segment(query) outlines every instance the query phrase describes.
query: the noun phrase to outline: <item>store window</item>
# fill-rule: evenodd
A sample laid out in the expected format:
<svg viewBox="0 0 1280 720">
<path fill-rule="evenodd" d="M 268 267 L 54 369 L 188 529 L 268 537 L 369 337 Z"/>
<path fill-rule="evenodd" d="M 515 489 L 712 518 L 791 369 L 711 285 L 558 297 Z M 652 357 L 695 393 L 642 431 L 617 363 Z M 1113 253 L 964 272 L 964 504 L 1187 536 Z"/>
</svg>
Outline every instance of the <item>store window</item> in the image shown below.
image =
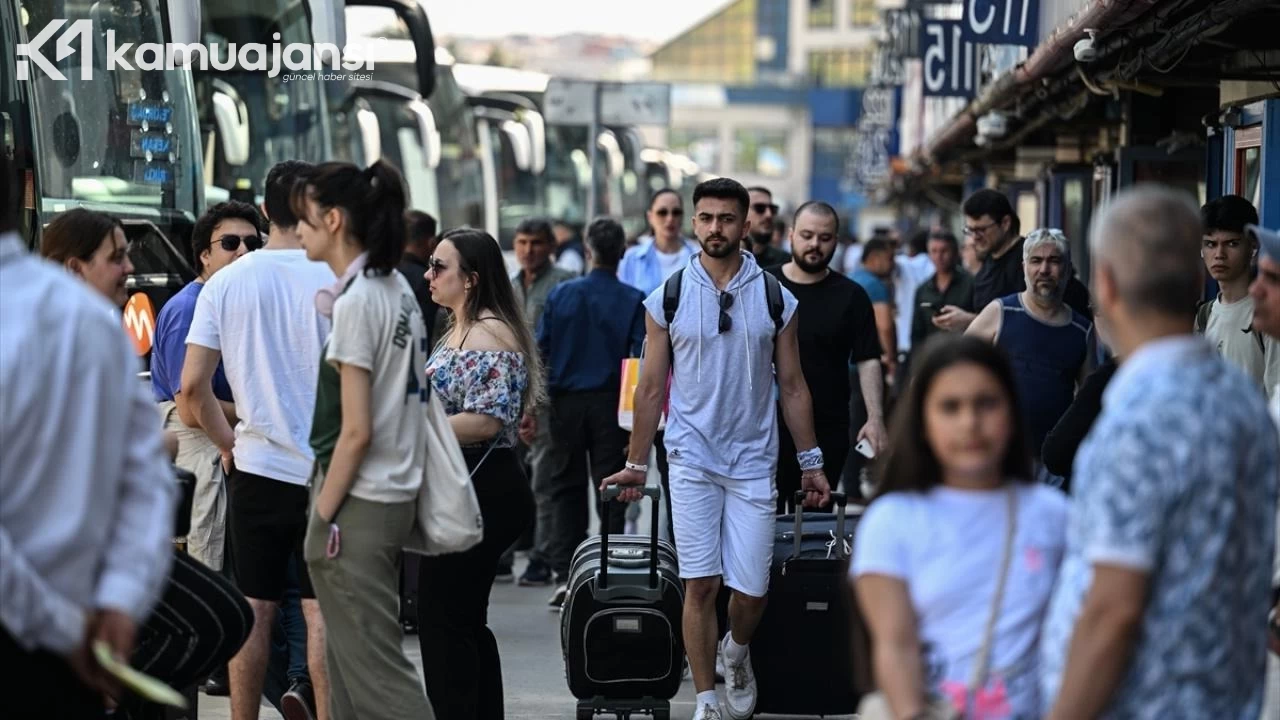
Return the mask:
<svg viewBox="0 0 1280 720">
<path fill-rule="evenodd" d="M 876 4 L 876 0 L 849 0 L 850 8 L 850 21 L 852 26 L 857 27 L 864 27 L 876 25 L 879 19 Z"/>
<path fill-rule="evenodd" d="M 717 172 L 720 166 L 720 146 L 718 129 L 712 127 L 705 128 L 672 128 L 668 135 L 668 146 L 672 152 L 685 155 L 695 162 L 702 170 L 710 172 Z"/>
<path fill-rule="evenodd" d="M 808 9 L 808 26 L 811 28 L 833 28 L 835 25 L 835 0 L 808 0 L 809 4 Z"/>
<path fill-rule="evenodd" d="M 812 84 L 819 87 L 861 87 L 867 84 L 874 58 L 873 51 L 869 49 L 812 50 L 808 55 L 808 75 Z"/>
<path fill-rule="evenodd" d="M 784 177 L 788 171 L 787 152 L 787 135 L 785 131 L 777 130 L 763 130 L 751 128 L 735 129 L 734 136 L 734 161 L 733 168 L 734 172 L 754 174 L 769 177 Z"/>
</svg>

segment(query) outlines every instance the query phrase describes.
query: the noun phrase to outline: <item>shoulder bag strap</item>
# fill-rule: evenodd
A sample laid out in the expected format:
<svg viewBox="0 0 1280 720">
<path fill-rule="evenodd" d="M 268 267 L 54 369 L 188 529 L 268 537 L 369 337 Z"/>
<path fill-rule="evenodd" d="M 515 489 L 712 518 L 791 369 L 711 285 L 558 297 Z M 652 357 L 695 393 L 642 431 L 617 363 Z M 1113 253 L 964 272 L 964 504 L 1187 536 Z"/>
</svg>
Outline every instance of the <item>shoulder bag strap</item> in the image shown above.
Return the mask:
<svg viewBox="0 0 1280 720">
<path fill-rule="evenodd" d="M 987 675 L 996 626 L 999 616 L 1005 587 L 1014 549 L 1017 520 L 1017 486 L 1011 480 L 1008 484 L 1008 518 L 1006 524 L 1003 554 L 1000 571 L 989 617 L 984 633 L 982 645 L 973 668 L 973 672 L 967 689 L 966 704 L 985 683 Z"/>
</svg>

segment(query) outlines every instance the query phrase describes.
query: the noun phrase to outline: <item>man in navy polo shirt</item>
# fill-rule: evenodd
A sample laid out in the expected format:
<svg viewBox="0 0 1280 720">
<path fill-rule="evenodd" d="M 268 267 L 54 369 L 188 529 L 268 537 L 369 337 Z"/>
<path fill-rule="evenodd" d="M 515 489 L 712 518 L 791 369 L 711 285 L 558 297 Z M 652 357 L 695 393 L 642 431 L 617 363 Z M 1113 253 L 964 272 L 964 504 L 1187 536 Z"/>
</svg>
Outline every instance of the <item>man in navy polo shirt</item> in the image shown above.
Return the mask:
<svg viewBox="0 0 1280 720">
<path fill-rule="evenodd" d="M 587 230 L 586 247 L 591 270 L 585 277 L 557 285 L 549 294 L 537 330 L 537 341 L 547 370 L 551 407 L 544 472 L 539 473 L 534 487 L 539 518 L 526 578 L 541 583 L 554 579 L 560 587 L 550 600 L 553 607 L 562 604 L 573 550 L 586 536 L 589 516 L 584 493 L 588 470 L 597 483 L 623 469 L 629 435 L 617 425 L 617 408 L 623 358 L 639 356 L 645 333 L 642 292 L 620 281 L 615 273 L 625 250 L 625 231 L 615 220 L 604 218 L 594 221 Z M 626 505 L 611 502 L 607 517 L 600 518 L 614 534 L 624 530 Z"/>
<path fill-rule="evenodd" d="M 212 569 L 221 571 L 224 559 L 226 498 L 224 484 L 214 476 L 214 466 L 219 453 L 197 421 L 180 390 L 182 369 L 186 351 L 186 341 L 198 297 L 208 279 L 243 255 L 262 246 L 262 220 L 257 210 L 251 205 L 236 200 L 213 205 L 197 222 L 192 235 L 193 264 L 198 276 L 164 305 L 157 319 L 151 369 L 151 383 L 154 396 L 160 407 L 166 429 L 175 433 L 180 441 L 176 465 L 195 474 L 197 480 L 190 527 L 187 540 L 189 554 Z M 213 390 L 230 424 L 236 424 L 235 405 L 223 369 L 220 363 L 213 378 Z"/>
</svg>

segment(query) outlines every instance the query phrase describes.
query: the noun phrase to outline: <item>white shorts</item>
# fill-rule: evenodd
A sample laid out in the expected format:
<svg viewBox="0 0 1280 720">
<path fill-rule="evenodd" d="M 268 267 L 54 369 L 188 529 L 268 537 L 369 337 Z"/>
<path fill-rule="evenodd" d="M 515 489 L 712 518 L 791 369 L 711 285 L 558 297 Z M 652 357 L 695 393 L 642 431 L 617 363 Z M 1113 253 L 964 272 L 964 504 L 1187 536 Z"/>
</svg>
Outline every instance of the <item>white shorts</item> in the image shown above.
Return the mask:
<svg viewBox="0 0 1280 720">
<path fill-rule="evenodd" d="M 750 479 L 733 479 L 681 465 L 671 464 L 669 476 L 672 514 L 680 576 L 684 579 L 722 577 L 727 586 L 748 596 L 763 597 L 767 594 L 775 539 L 776 488 L 773 477 Z"/>
</svg>

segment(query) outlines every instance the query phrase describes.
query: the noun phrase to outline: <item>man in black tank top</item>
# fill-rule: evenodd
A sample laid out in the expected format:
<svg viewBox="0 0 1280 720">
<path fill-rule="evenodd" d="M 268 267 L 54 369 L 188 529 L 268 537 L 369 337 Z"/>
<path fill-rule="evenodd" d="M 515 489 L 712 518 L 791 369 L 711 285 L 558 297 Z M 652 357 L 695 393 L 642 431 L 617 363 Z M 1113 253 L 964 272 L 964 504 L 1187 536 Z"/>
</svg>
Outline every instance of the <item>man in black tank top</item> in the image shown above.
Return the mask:
<svg viewBox="0 0 1280 720">
<path fill-rule="evenodd" d="M 1007 353 L 1013 366 L 1018 392 L 1021 418 L 1042 480 L 1060 487 L 1062 479 L 1043 470 L 1039 462 L 1041 448 L 1047 435 L 1070 405 L 1077 387 L 1092 368 L 1094 337 L 1092 322 L 1065 303 L 1063 296 L 1071 270 L 1068 240 L 1059 230 L 1036 230 L 1026 237 L 1023 262 L 1027 289 L 992 301 L 984 307 L 966 332 L 998 345 Z"/>
</svg>

